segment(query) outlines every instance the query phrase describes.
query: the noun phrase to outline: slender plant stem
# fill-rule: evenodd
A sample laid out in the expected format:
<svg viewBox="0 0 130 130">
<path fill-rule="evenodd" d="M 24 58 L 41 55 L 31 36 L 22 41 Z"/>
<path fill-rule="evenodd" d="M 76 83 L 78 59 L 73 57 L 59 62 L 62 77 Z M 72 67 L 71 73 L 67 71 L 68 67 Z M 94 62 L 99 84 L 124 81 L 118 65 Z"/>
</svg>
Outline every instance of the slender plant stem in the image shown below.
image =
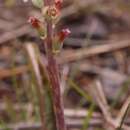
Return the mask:
<svg viewBox="0 0 130 130">
<path fill-rule="evenodd" d="M 45 5 L 45 6 L 52 5 L 54 2 L 54 0 L 43 0 Z"/>
<path fill-rule="evenodd" d="M 47 37 L 45 41 L 45 47 L 47 55 L 48 62 L 48 66 L 47 67 L 49 79 L 51 84 L 51 88 L 53 99 L 53 108 L 56 120 L 56 124 L 57 130 L 66 130 L 66 127 L 64 117 L 63 108 L 63 104 L 60 91 L 60 84 L 58 68 L 55 57 L 52 51 L 52 44 L 53 40 L 52 42 L 53 34 L 53 25 L 51 20 L 46 20 L 47 26 Z M 53 4 L 55 2 L 52 0 L 44 0 L 45 6 L 49 6 Z"/>
</svg>

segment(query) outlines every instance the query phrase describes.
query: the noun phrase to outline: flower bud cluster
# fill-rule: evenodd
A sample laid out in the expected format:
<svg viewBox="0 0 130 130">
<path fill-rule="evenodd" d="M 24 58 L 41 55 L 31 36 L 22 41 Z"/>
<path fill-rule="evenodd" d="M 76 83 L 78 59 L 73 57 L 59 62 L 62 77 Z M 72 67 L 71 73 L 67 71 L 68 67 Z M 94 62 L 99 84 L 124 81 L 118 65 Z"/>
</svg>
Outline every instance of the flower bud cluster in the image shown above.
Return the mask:
<svg viewBox="0 0 130 130">
<path fill-rule="evenodd" d="M 55 0 L 54 4 L 53 5 L 45 6 L 40 9 L 42 9 L 42 13 L 44 17 L 45 21 L 45 22 L 44 22 L 43 22 L 38 19 L 34 17 L 30 17 L 28 21 L 37 31 L 42 39 L 45 39 L 47 35 L 46 36 L 47 31 L 46 33 L 46 27 L 45 23 L 46 22 L 49 21 L 51 21 L 55 26 L 55 22 L 59 17 L 61 10 L 62 6 L 62 2 L 64 1 L 60 0 Z M 70 34 L 70 30 L 67 28 L 68 29 L 63 29 L 58 33 L 54 34 L 53 39 L 53 50 L 54 54 L 56 52 L 60 52 L 61 49 L 63 45 L 63 42 L 68 35 Z M 43 0 L 32 0 L 33 4 L 35 5 L 39 5 L 40 8 L 39 2 L 40 3 L 43 5 L 44 5 L 43 2 Z"/>
</svg>

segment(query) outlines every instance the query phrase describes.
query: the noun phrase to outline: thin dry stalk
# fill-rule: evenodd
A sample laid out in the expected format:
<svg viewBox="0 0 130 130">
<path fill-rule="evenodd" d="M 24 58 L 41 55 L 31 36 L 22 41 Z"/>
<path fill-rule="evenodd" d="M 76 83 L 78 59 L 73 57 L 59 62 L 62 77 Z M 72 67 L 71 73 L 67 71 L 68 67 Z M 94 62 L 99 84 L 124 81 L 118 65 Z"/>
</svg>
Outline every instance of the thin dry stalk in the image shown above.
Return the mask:
<svg viewBox="0 0 130 130">
<path fill-rule="evenodd" d="M 37 93 L 39 100 L 39 104 L 40 108 L 39 106 L 40 112 L 40 113 L 42 124 L 42 130 L 46 130 L 45 123 L 45 116 L 44 118 L 45 114 L 44 107 L 45 109 L 44 104 L 45 104 L 44 101 L 44 94 L 43 89 L 42 78 L 40 74 L 39 66 L 37 60 L 34 48 L 31 44 L 28 44 L 25 46 L 29 56 L 30 60 L 32 64 L 33 72 L 34 72 L 37 84 L 37 88 L 36 86 L 37 91 L 38 95 Z"/>
<path fill-rule="evenodd" d="M 121 123 L 123 118 L 130 104 L 130 97 L 128 97 L 122 107 L 117 117 L 117 123 L 118 121 L 120 125 Z"/>
<path fill-rule="evenodd" d="M 118 129 L 121 123 L 121 121 L 116 119 L 119 119 L 118 118 L 117 118 L 115 119 L 113 118 L 109 110 L 109 107 L 104 93 L 102 87 L 101 83 L 98 79 L 98 82 L 95 82 L 95 86 L 96 84 L 94 91 L 95 89 L 95 96 L 97 100 L 97 102 L 103 113 L 105 119 L 107 123 L 113 127 L 113 130 L 114 130 Z M 126 112 L 126 105 L 128 108 L 128 100 L 126 104 L 125 103 L 125 108 L 123 108 L 121 111 L 122 113 L 120 118 L 119 116 L 119 118 L 120 119 L 121 118 L 122 120 L 122 116 L 124 113 L 123 114 L 124 110 L 125 109 Z M 122 126 L 123 130 L 129 130 L 130 128 L 126 125 L 123 124 Z"/>
</svg>

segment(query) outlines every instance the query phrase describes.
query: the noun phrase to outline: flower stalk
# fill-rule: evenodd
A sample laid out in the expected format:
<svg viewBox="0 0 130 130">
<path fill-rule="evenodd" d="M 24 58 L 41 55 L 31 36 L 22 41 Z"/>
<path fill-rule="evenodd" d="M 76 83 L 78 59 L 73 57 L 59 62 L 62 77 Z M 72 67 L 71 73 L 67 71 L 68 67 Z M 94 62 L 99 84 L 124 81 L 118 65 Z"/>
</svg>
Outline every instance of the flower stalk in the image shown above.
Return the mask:
<svg viewBox="0 0 130 130">
<path fill-rule="evenodd" d="M 49 19 L 50 20 L 46 19 L 47 27 L 47 37 L 45 41 L 46 48 L 48 63 L 47 69 L 48 69 L 49 78 L 51 85 L 52 89 L 51 87 L 52 92 L 53 102 L 53 108 L 56 120 L 56 124 L 57 130 L 66 130 L 65 120 L 64 117 L 63 108 L 63 104 L 60 91 L 60 80 L 59 75 L 58 68 L 55 57 L 53 51 L 53 45 L 52 47 L 53 43 L 53 21 Z M 45 6 L 53 6 L 53 4 L 54 4 L 52 0 L 44 0 Z"/>
<path fill-rule="evenodd" d="M 44 18 L 44 26 L 43 23 L 41 21 L 36 18 L 31 17 L 29 20 L 29 21 L 31 24 L 37 31 L 42 39 L 43 39 L 45 48 L 47 62 L 47 69 L 48 81 L 50 82 L 49 89 L 51 94 L 48 95 L 52 96 L 51 100 L 52 100 L 52 109 L 54 114 L 54 118 L 55 118 L 53 122 L 55 122 L 56 128 L 56 130 L 65 130 L 67 129 L 65 123 L 64 115 L 63 110 L 63 103 L 61 95 L 60 86 L 60 78 L 58 66 L 56 62 L 56 60 L 55 55 L 60 52 L 63 44 L 64 39 L 70 34 L 70 33 L 69 29 L 65 29 L 61 30 L 61 32 L 55 34 L 54 32 L 55 28 L 56 22 L 59 17 L 60 12 L 63 0 L 41 0 L 44 6 L 41 9 L 42 14 Z M 33 4 L 35 0 L 33 0 Z M 37 5 L 37 3 L 34 4 Z M 55 130 L 55 128 L 53 129 Z M 49 128 L 48 130 L 50 130 Z M 46 96 L 45 97 L 46 99 Z"/>
</svg>

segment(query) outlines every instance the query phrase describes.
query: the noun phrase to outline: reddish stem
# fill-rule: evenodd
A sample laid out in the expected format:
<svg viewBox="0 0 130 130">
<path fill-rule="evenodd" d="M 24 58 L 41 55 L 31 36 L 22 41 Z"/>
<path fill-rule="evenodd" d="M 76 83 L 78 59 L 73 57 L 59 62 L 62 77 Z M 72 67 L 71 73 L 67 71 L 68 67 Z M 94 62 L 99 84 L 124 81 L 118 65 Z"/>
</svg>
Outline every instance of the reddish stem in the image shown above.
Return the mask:
<svg viewBox="0 0 130 130">
<path fill-rule="evenodd" d="M 63 108 L 63 104 L 60 91 L 60 82 L 59 77 L 58 66 L 57 66 L 55 57 L 52 51 L 52 46 L 53 32 L 52 21 L 48 20 L 46 20 L 47 26 L 47 36 L 45 46 L 46 51 L 47 55 L 48 63 L 47 69 L 48 69 L 49 80 L 50 80 L 53 99 L 52 98 L 53 102 L 53 107 L 56 119 L 56 124 L 57 130 L 66 130 L 66 127 L 64 117 Z M 51 5 L 55 2 L 52 0 L 44 0 L 44 2 L 46 6 Z"/>
<path fill-rule="evenodd" d="M 45 5 L 45 6 L 52 5 L 54 2 L 54 0 L 43 0 Z"/>
</svg>

